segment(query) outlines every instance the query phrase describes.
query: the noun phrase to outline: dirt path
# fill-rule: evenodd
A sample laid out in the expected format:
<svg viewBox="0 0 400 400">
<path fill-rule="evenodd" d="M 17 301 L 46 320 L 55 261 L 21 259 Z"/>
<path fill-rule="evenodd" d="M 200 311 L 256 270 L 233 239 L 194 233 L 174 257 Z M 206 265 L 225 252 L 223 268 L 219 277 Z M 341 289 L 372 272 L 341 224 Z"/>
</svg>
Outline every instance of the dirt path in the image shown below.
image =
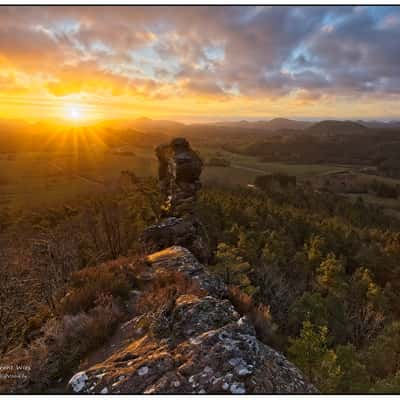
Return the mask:
<svg viewBox="0 0 400 400">
<path fill-rule="evenodd" d="M 268 172 L 265 170 L 249 167 L 244 166 L 236 164 L 232 164 L 229 166 L 233 168 L 245 170 L 253 172 L 262 173 L 264 174 Z"/>
</svg>

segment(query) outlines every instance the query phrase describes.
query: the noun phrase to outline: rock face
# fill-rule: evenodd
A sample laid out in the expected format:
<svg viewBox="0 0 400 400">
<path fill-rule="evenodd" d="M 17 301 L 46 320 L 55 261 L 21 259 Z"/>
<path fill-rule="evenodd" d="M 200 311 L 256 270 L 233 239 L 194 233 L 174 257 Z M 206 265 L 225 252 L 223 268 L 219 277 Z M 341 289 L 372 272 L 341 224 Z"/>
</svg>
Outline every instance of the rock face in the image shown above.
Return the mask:
<svg viewBox="0 0 400 400">
<path fill-rule="evenodd" d="M 124 324 L 125 329 L 131 329 L 134 339 L 106 360 L 74 375 L 69 383 L 70 390 L 79 393 L 226 393 L 230 394 L 257 393 L 300 393 L 315 392 L 314 388 L 306 382 L 300 371 L 281 354 L 256 339 L 254 328 L 247 318 L 239 315 L 230 302 L 225 297 L 226 289 L 223 283 L 206 272 L 203 267 L 186 248 L 175 246 L 147 256 L 147 260 L 150 270 L 155 274 L 165 271 L 178 271 L 197 281 L 205 293 L 201 295 L 185 294 L 179 296 L 172 305 L 153 316 L 152 329 L 143 330 L 141 321 L 150 317 L 144 314 Z"/>
<path fill-rule="evenodd" d="M 119 328 L 127 339 L 107 359 L 73 375 L 68 386 L 70 391 L 78 393 L 222 393 L 232 394 L 255 393 L 308 393 L 316 391 L 314 387 L 306 382 L 299 370 L 282 355 L 258 340 L 253 326 L 247 317 L 239 315 L 227 297 L 227 288 L 220 279 L 209 274 L 195 255 L 197 232 L 191 207 L 178 208 L 179 201 L 174 199 L 175 193 L 191 193 L 187 198 L 193 198 L 200 185 L 198 181 L 201 170 L 201 162 L 184 139 L 177 139 L 167 146 L 159 147 L 157 151 L 160 161 L 160 172 L 161 184 L 166 190 L 166 201 L 171 207 L 166 219 L 146 231 L 146 240 L 161 249 L 146 256 L 150 280 L 169 272 L 179 273 L 199 288 L 197 292 L 188 290 L 168 300 L 155 312 L 146 312 L 125 323 Z M 179 209 L 179 216 L 174 215 Z"/>
<path fill-rule="evenodd" d="M 197 193 L 201 186 L 200 178 L 203 164 L 199 156 L 191 148 L 186 139 L 182 138 L 175 138 L 168 144 L 161 145 L 156 148 L 156 154 L 159 161 L 159 183 L 163 200 L 162 209 L 163 221 L 146 229 L 142 236 L 143 245 L 146 251 L 156 251 L 174 245 L 181 245 L 191 250 L 196 257 L 203 262 L 207 263 L 210 257 L 210 252 L 205 231 L 196 216 L 195 211 Z"/>
<path fill-rule="evenodd" d="M 171 216 L 180 217 L 193 214 L 198 190 L 201 188 L 200 177 L 203 164 L 199 156 L 191 148 L 186 139 L 182 138 L 177 138 L 172 140 L 170 144 L 159 145 L 155 151 L 159 161 L 159 174 L 160 188 L 164 200 L 163 209 L 165 216 Z"/>
</svg>

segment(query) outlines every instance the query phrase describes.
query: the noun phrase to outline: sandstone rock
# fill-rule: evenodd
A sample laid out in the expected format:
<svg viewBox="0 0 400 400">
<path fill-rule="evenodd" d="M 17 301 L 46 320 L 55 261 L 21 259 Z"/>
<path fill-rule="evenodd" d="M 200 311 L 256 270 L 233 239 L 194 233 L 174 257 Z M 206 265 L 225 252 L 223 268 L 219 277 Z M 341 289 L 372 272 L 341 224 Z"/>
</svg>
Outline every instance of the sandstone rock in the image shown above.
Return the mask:
<svg viewBox="0 0 400 400">
<path fill-rule="evenodd" d="M 190 147 L 189 143 L 184 138 L 178 138 L 173 140 L 168 144 L 158 146 L 156 152 L 159 162 L 159 176 L 160 188 L 163 199 L 162 211 L 165 218 L 159 223 L 149 227 L 142 234 L 141 241 L 146 252 L 153 252 L 174 245 L 180 245 L 187 248 L 201 261 L 207 263 L 210 258 L 210 253 L 207 236 L 200 222 L 196 217 L 195 210 L 197 192 L 201 188 L 200 177 L 203 165 L 201 159 Z"/>
<path fill-rule="evenodd" d="M 147 256 L 146 260 L 148 264 L 150 264 L 155 272 L 161 272 L 165 270 L 181 272 L 198 283 L 200 288 L 204 290 L 208 293 L 216 297 L 222 298 L 227 296 L 227 289 L 222 280 L 218 277 L 210 275 L 204 268 L 204 267 L 188 249 L 180 246 L 174 246 Z"/>
<path fill-rule="evenodd" d="M 205 236 L 204 230 L 199 222 L 193 218 L 184 218 L 170 217 L 164 219 L 159 223 L 148 227 L 142 234 L 141 239 L 144 248 L 147 253 L 156 251 L 175 245 L 183 246 L 191 251 L 197 258 L 203 262 L 207 262 L 210 257 L 208 242 Z"/>
<path fill-rule="evenodd" d="M 189 144 L 185 138 L 175 138 L 168 144 L 157 146 L 156 152 L 159 162 L 159 175 L 160 187 L 164 202 L 165 216 L 176 216 L 181 217 L 187 214 L 189 215 L 193 214 L 194 210 L 196 195 L 201 186 L 200 179 L 203 164 L 199 156 L 191 149 Z"/>
<path fill-rule="evenodd" d="M 315 392 L 315 388 L 306 382 L 300 371 L 281 354 L 256 339 L 254 328 L 246 317 L 241 317 L 229 301 L 223 298 L 224 290 L 217 290 L 223 284 L 205 272 L 204 267 L 187 249 L 176 246 L 147 256 L 147 261 L 154 272 L 165 270 L 179 271 L 196 280 L 206 289 L 203 296 L 185 294 L 178 297 L 169 313 L 162 316 L 164 321 L 155 321 L 168 326 L 162 335 L 155 334 L 149 329 L 103 362 L 77 374 L 71 379 L 69 387 L 71 391 L 82 393 L 223 393 L 233 394 L 254 393 L 304 393 Z M 135 318 L 128 325 L 139 324 L 141 318 Z M 161 312 L 156 318 L 161 318 Z M 139 327 L 131 326 L 134 330 Z"/>
</svg>

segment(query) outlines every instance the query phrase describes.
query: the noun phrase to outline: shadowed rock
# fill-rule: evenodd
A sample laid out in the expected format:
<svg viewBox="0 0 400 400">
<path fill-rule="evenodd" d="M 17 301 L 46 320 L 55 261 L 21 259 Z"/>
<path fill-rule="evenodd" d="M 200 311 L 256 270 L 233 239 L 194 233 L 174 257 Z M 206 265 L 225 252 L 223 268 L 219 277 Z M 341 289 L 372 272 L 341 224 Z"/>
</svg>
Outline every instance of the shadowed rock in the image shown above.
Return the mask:
<svg viewBox="0 0 400 400">
<path fill-rule="evenodd" d="M 207 263 L 210 257 L 207 235 L 195 212 L 197 196 L 197 192 L 201 187 L 200 177 L 203 164 L 199 156 L 191 148 L 187 140 L 183 138 L 175 138 L 168 144 L 157 146 L 156 153 L 159 163 L 159 181 L 161 194 L 163 199 L 162 214 L 165 218 L 159 223 L 149 227 L 142 233 L 142 243 L 146 252 L 156 251 L 174 245 L 179 245 L 187 248 L 201 261 Z"/>
<path fill-rule="evenodd" d="M 157 147 L 156 152 L 159 162 L 159 175 L 160 187 L 164 202 L 163 207 L 164 215 L 169 216 L 182 217 L 188 214 L 193 214 L 198 190 L 201 188 L 200 177 L 203 164 L 199 156 L 191 148 L 187 140 L 183 138 L 175 138 L 168 144 L 161 145 Z"/>
</svg>

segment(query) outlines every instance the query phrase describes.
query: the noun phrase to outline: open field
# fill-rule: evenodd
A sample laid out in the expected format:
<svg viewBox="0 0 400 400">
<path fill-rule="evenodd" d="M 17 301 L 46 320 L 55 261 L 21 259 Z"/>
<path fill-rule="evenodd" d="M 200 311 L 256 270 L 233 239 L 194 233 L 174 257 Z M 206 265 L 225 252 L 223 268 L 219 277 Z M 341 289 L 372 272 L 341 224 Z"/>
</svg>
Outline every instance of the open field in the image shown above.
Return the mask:
<svg viewBox="0 0 400 400">
<path fill-rule="evenodd" d="M 132 170 L 139 176 L 156 176 L 157 170 L 157 161 L 152 148 L 138 148 L 130 146 L 125 146 L 117 151 L 106 151 L 102 148 L 91 147 L 83 153 L 44 152 L 38 153 L 28 152 L 13 154 L 1 154 L 0 159 L 0 203 L 6 203 L 13 208 L 46 206 L 72 199 L 78 196 L 103 190 L 119 177 L 122 170 Z M 357 180 L 368 181 L 375 179 L 392 184 L 399 184 L 398 180 L 359 173 L 354 166 L 321 164 L 294 164 L 274 162 L 261 162 L 255 157 L 232 153 L 218 147 L 202 147 L 197 149 L 205 161 L 216 156 L 230 161 L 229 167 L 206 166 L 203 172 L 202 179 L 205 184 L 242 185 L 252 184 L 257 175 L 273 173 L 284 173 L 296 176 L 298 181 L 313 180 L 340 172 L 352 172 Z M 398 209 L 397 200 L 386 201 L 382 199 L 363 195 L 366 201 L 383 206 L 393 210 Z"/>
<path fill-rule="evenodd" d="M 248 168 L 253 168 L 255 173 L 257 173 L 255 170 L 259 170 L 258 173 L 268 173 L 278 172 L 296 176 L 299 178 L 306 178 L 325 173 L 330 173 L 340 171 L 351 167 L 336 165 L 308 164 L 294 164 L 274 162 L 264 162 L 260 161 L 255 157 L 239 154 L 229 152 L 223 149 L 207 148 L 200 149 L 201 155 L 206 158 L 213 157 L 218 155 L 230 161 L 232 165 L 238 167 L 242 166 Z"/>
</svg>

